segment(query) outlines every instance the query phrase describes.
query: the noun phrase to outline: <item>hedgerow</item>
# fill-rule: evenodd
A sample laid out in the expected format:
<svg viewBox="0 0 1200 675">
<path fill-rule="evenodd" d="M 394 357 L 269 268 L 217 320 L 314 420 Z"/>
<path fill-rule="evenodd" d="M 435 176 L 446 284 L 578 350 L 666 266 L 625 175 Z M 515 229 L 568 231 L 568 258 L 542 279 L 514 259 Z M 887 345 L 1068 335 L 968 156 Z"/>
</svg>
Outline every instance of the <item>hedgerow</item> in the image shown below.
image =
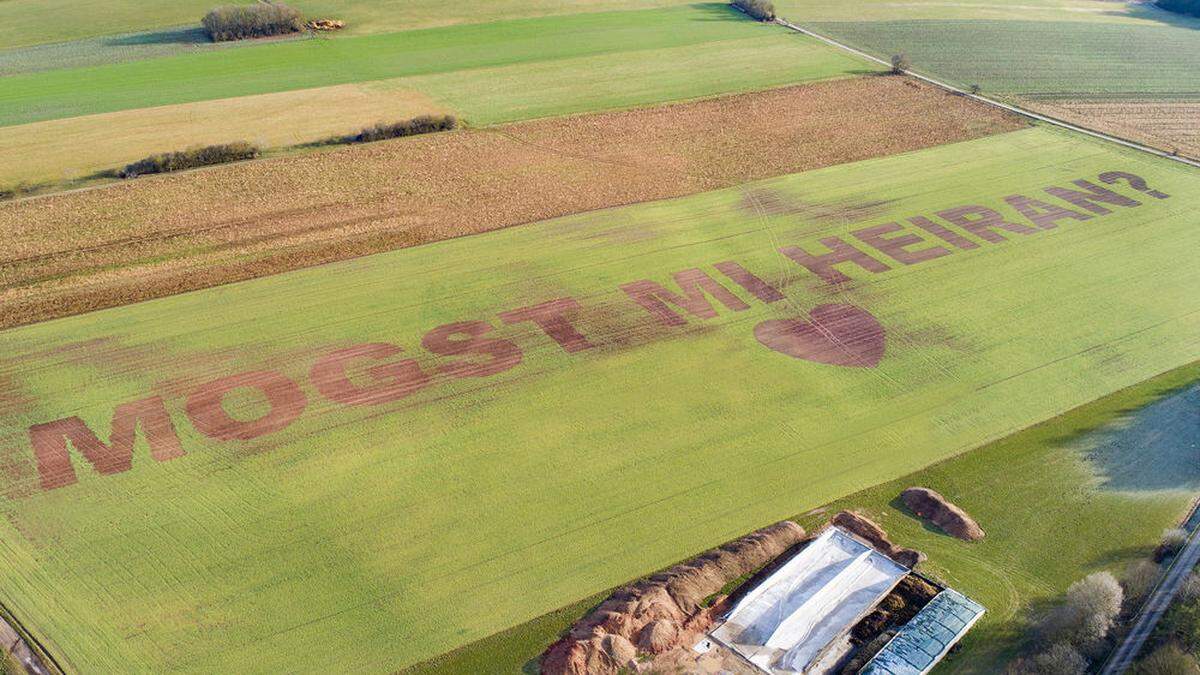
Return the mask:
<svg viewBox="0 0 1200 675">
<path fill-rule="evenodd" d="M 391 123 L 379 123 L 362 129 L 358 132 L 335 140 L 346 143 L 361 143 L 449 130 L 456 128 L 458 124 L 456 116 L 450 115 L 435 116 L 424 115 L 407 120 Z"/>
<path fill-rule="evenodd" d="M 252 5 L 230 5 L 217 7 L 209 11 L 202 19 L 202 27 L 213 42 L 237 40 L 298 32 L 304 29 L 304 19 L 299 11 L 283 3 L 263 1 Z"/>
<path fill-rule="evenodd" d="M 732 0 L 732 5 L 740 9 L 750 16 L 760 21 L 772 21 L 776 18 L 775 9 L 773 3 L 768 0 Z"/>
<path fill-rule="evenodd" d="M 146 174 L 163 173 L 255 158 L 261 154 L 260 148 L 247 142 L 236 142 L 232 143 L 213 145 L 172 152 L 153 155 L 129 164 L 117 173 L 122 178 L 132 178 Z"/>
</svg>

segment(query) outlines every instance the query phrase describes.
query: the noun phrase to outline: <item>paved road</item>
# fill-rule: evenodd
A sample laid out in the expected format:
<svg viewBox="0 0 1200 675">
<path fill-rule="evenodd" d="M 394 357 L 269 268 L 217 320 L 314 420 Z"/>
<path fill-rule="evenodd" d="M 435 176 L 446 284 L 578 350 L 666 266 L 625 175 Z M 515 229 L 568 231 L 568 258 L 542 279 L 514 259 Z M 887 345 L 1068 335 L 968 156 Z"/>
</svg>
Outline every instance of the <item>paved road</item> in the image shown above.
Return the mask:
<svg viewBox="0 0 1200 675">
<path fill-rule="evenodd" d="M 1133 628 L 1122 643 L 1113 653 L 1101 671 L 1101 675 L 1116 675 L 1128 669 L 1170 604 L 1185 579 L 1200 559 L 1200 526 L 1192 532 L 1184 549 L 1176 557 L 1166 575 L 1160 583 L 1152 592 L 1142 609 Z"/>
</svg>

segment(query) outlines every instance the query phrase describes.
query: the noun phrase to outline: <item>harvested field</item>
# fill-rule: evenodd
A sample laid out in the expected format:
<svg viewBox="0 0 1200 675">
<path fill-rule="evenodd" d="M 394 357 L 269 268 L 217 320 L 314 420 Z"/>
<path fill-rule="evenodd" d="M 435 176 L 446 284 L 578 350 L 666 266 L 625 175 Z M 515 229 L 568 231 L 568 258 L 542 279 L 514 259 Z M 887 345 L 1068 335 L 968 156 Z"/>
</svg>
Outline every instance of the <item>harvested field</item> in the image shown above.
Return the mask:
<svg viewBox="0 0 1200 675">
<path fill-rule="evenodd" d="M 196 146 L 245 140 L 267 148 L 310 142 L 337 134 L 343 134 L 377 121 L 393 121 L 446 110 L 419 92 L 351 84 L 330 87 L 192 103 L 55 120 L 0 128 L 0 145 L 5 159 L 21 158 L 0 163 L 0 186 L 25 181 L 36 183 L 76 179 L 116 167 L 152 154 Z"/>
<path fill-rule="evenodd" d="M 1083 126 L 1143 143 L 1162 150 L 1200 159 L 1200 98 L 1181 100 L 1041 100 L 1025 101 L 1025 105 L 1036 111 Z"/>
<path fill-rule="evenodd" d="M 216 285 L 240 279 L 582 211 L 688 194 L 756 179 L 906 151 L 1021 128 L 1021 120 L 899 77 L 867 77 L 632 111 L 549 120 L 408 139 L 136 181 L 106 188 L 0 204 L 0 225 L 9 237 L 0 259 L 0 325 L 9 326 Z"/>
</svg>

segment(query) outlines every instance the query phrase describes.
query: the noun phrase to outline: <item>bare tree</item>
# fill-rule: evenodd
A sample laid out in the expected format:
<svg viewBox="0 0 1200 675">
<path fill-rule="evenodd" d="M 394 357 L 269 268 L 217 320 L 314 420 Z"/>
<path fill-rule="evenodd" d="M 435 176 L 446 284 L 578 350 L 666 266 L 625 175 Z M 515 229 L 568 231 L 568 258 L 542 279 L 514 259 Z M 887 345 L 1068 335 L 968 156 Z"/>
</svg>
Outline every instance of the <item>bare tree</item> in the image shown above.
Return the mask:
<svg viewBox="0 0 1200 675">
<path fill-rule="evenodd" d="M 1011 665 L 1007 670 L 1007 675 L 1082 675 L 1086 672 L 1087 660 L 1073 647 L 1064 643 L 1056 643 L 1040 653 L 1020 659 Z"/>
<path fill-rule="evenodd" d="M 1119 614 L 1124 596 L 1123 588 L 1109 572 L 1098 572 L 1072 584 L 1067 591 L 1065 602 L 1047 617 L 1040 628 L 1046 642 L 1056 643 L 1063 642 L 1073 646 L 1084 653 L 1090 653 L 1102 645 Z"/>
<path fill-rule="evenodd" d="M 1140 560 L 1131 564 L 1122 578 L 1122 586 L 1127 600 L 1131 602 L 1137 602 L 1146 597 L 1158 580 L 1160 575 L 1160 566 L 1149 560 Z"/>
<path fill-rule="evenodd" d="M 1137 662 L 1131 671 L 1137 675 L 1200 675 L 1200 667 L 1195 659 L 1186 653 L 1173 643 L 1168 643 L 1161 646 L 1148 656 Z"/>
</svg>

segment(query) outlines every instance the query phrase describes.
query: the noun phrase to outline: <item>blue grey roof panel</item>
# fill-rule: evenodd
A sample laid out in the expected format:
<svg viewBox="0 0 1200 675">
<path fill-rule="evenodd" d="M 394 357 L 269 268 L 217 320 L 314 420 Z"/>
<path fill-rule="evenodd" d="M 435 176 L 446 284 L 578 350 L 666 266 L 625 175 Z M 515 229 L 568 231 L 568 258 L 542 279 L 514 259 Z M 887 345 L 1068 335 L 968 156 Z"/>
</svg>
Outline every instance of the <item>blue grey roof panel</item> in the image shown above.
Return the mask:
<svg viewBox="0 0 1200 675">
<path fill-rule="evenodd" d="M 948 589 L 940 593 L 906 624 L 902 627 L 894 638 L 859 672 L 863 675 L 922 675 L 929 672 L 985 611 L 982 606 L 958 592 Z"/>
</svg>

